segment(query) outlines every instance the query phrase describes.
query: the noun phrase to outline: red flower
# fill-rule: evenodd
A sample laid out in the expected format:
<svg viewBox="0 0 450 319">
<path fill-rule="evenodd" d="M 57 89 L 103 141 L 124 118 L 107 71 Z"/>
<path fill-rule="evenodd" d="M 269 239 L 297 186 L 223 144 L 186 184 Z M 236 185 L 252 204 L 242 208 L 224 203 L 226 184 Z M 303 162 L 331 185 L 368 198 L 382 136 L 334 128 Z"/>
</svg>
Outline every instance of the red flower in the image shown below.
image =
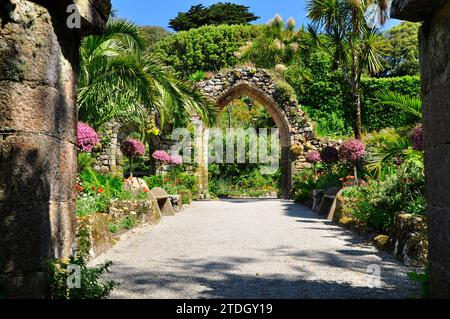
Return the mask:
<svg viewBox="0 0 450 319">
<path fill-rule="evenodd" d="M 98 193 L 104 193 L 104 189 L 100 187 L 98 190 Z"/>
<path fill-rule="evenodd" d="M 144 190 L 144 193 L 149 193 L 149 191 L 146 187 Z"/>
</svg>

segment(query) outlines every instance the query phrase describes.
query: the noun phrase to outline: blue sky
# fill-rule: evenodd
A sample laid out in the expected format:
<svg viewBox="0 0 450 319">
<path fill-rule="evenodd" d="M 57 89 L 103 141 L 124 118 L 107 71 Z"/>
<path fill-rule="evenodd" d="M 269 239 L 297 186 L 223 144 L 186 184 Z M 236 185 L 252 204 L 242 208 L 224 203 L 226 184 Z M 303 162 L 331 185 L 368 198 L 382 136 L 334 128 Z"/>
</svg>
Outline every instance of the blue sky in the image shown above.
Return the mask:
<svg viewBox="0 0 450 319">
<path fill-rule="evenodd" d="M 271 19 L 277 12 L 284 18 L 294 17 L 299 25 L 307 23 L 305 5 L 305 0 L 224 0 L 220 1 L 214 0 L 112 0 L 113 6 L 118 12 L 119 17 L 130 19 L 141 25 L 155 25 L 164 27 L 168 29 L 169 20 L 176 16 L 180 11 L 185 12 L 193 5 L 202 4 L 207 6 L 217 2 L 231 2 L 249 6 L 251 11 L 256 15 L 262 17 L 254 23 L 265 23 Z M 399 22 L 394 20 L 388 23 L 387 28 Z"/>
</svg>

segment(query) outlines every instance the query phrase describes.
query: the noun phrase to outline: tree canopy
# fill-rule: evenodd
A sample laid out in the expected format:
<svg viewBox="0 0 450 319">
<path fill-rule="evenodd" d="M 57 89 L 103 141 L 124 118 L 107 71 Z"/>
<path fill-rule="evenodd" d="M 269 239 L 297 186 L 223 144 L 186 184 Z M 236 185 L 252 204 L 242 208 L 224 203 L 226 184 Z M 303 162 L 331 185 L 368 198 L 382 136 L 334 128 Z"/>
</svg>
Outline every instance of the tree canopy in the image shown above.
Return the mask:
<svg viewBox="0 0 450 319">
<path fill-rule="evenodd" d="M 156 26 L 144 26 L 140 27 L 141 36 L 143 37 L 148 50 L 153 50 L 157 42 L 171 35 L 171 32 L 168 31 L 162 27 Z"/>
<path fill-rule="evenodd" d="M 179 12 L 177 16 L 169 22 L 169 26 L 176 31 L 185 31 L 207 25 L 221 25 L 225 24 L 232 25 L 241 24 L 245 25 L 260 18 L 249 11 L 249 7 L 231 3 L 224 3 L 220 2 L 207 7 L 200 4 L 193 6 L 186 12 Z"/>
<path fill-rule="evenodd" d="M 386 39 L 387 53 L 386 59 L 387 63 L 385 71 L 383 74 L 389 76 L 394 76 L 415 75 L 419 74 L 419 50 L 418 35 L 420 23 L 402 22 L 402 23 L 388 30 L 385 35 Z"/>
</svg>

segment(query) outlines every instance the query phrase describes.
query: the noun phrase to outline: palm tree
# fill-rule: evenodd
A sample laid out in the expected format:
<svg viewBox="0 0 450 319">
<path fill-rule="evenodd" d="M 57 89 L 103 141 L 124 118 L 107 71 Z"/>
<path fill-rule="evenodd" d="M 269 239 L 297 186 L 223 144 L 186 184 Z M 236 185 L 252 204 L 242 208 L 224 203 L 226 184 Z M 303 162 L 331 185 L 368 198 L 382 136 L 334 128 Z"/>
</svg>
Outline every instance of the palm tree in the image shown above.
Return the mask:
<svg viewBox="0 0 450 319">
<path fill-rule="evenodd" d="M 414 119 L 421 121 L 423 117 L 422 112 L 422 100 L 417 97 L 412 97 L 404 95 L 390 91 L 380 91 L 375 94 L 375 97 L 380 101 L 376 104 L 381 104 L 393 106 L 398 108 L 409 114 L 414 117 Z"/>
<path fill-rule="evenodd" d="M 334 63 L 334 68 L 340 70 L 349 84 L 352 90 L 352 96 L 354 115 L 354 134 L 357 139 L 361 139 L 361 110 L 360 89 L 361 77 L 364 71 L 375 74 L 383 69 L 381 62 L 383 50 L 383 45 L 380 39 L 380 33 L 378 28 L 370 28 L 365 21 L 366 12 L 370 5 L 376 4 L 383 8 L 385 1 L 375 0 L 309 0 L 307 5 L 308 9 L 308 16 L 314 23 L 308 26 L 309 31 L 315 42 L 333 57 Z M 327 35 L 326 40 L 319 36 L 319 32 Z"/>
<path fill-rule="evenodd" d="M 129 21 L 113 19 L 108 22 L 105 34 L 87 37 L 83 40 L 81 48 L 81 67 L 78 96 L 79 112 L 79 118 L 91 124 L 97 128 L 113 120 L 124 123 L 150 116 L 152 110 L 158 112 L 161 118 L 167 120 L 177 126 L 186 124 L 192 114 L 196 113 L 206 124 L 210 124 L 215 118 L 215 112 L 210 102 L 189 83 L 177 79 L 173 71 L 163 65 L 151 54 L 145 53 L 144 42 L 137 26 Z M 147 122 L 139 120 L 135 125 Z"/>
</svg>

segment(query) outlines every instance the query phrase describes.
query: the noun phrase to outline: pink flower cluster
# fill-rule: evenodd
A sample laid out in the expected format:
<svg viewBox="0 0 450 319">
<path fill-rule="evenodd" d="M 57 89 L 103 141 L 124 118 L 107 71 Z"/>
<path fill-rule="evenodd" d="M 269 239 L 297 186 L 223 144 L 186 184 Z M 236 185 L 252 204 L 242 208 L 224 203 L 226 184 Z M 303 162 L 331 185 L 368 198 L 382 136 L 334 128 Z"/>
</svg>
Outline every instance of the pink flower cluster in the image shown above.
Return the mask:
<svg viewBox="0 0 450 319">
<path fill-rule="evenodd" d="M 423 129 L 422 125 L 419 125 L 412 131 L 411 138 L 414 150 L 421 151 L 425 150 L 424 149 L 423 133 Z"/>
<path fill-rule="evenodd" d="M 91 152 L 95 145 L 99 143 L 100 141 L 98 136 L 95 130 L 87 124 L 80 122 L 78 122 L 77 127 L 77 142 L 76 140 L 78 150 L 84 152 Z"/>
<path fill-rule="evenodd" d="M 152 156 L 155 160 L 160 162 L 164 164 L 173 165 L 181 165 L 183 161 L 181 156 L 176 155 L 174 156 L 170 156 L 166 151 L 158 150 L 153 153 Z"/>
<path fill-rule="evenodd" d="M 145 155 L 145 148 L 144 144 L 140 141 L 135 139 L 127 138 L 129 139 L 124 140 L 121 145 L 121 150 L 123 154 L 127 157 L 131 159 L 138 157 L 141 157 Z"/>
<path fill-rule="evenodd" d="M 306 160 L 308 163 L 315 164 L 321 161 L 321 156 L 319 152 L 317 151 L 311 151 L 307 154 L 306 159 Z"/>
<path fill-rule="evenodd" d="M 344 143 L 341 147 L 339 151 L 339 156 L 341 160 L 345 161 L 349 161 L 353 163 L 354 163 L 363 158 L 364 158 L 365 154 L 365 146 L 360 140 L 356 139 L 352 139 Z"/>
</svg>

